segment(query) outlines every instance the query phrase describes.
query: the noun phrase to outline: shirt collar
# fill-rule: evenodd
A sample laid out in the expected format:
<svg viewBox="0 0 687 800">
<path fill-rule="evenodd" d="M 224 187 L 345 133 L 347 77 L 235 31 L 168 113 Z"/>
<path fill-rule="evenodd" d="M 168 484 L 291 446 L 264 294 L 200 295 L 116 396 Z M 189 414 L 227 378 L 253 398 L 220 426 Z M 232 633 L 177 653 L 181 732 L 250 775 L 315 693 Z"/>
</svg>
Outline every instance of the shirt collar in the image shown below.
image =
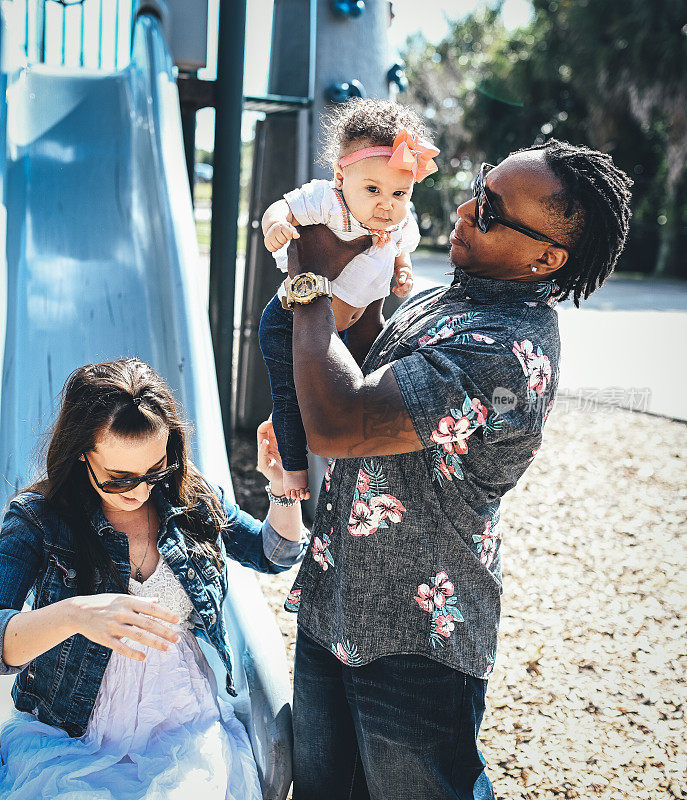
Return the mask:
<svg viewBox="0 0 687 800">
<path fill-rule="evenodd" d="M 465 297 L 480 302 L 496 302 L 539 301 L 552 305 L 552 295 L 556 292 L 557 286 L 555 281 L 522 281 L 487 278 L 468 275 L 462 270 L 457 270 L 456 275 L 447 293 Z"/>
<path fill-rule="evenodd" d="M 150 496 L 155 505 L 160 523 L 161 528 L 165 527 L 167 523 L 172 517 L 180 515 L 184 513 L 188 510 L 186 506 L 173 506 L 162 489 L 155 485 L 152 489 Z M 115 529 L 105 515 L 99 502 L 91 513 L 91 523 L 98 535 L 102 535 L 107 531 L 111 531 Z"/>
</svg>

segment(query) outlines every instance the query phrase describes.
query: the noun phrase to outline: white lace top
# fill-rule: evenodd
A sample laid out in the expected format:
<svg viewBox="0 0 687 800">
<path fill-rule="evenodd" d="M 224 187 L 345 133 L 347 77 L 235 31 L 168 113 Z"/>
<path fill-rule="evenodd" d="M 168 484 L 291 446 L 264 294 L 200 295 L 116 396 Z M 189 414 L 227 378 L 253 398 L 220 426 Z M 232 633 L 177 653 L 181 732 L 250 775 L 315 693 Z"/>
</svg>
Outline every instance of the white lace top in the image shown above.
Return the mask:
<svg viewBox="0 0 687 800">
<path fill-rule="evenodd" d="M 129 582 L 129 590 L 138 597 L 157 597 L 160 606 L 164 606 L 179 615 L 181 622 L 175 625 L 158 620 L 164 624 L 176 630 L 193 630 L 193 625 L 188 621 L 193 610 L 193 606 L 185 591 L 165 559 L 160 557 L 154 572 L 141 584 L 132 577 Z"/>
</svg>

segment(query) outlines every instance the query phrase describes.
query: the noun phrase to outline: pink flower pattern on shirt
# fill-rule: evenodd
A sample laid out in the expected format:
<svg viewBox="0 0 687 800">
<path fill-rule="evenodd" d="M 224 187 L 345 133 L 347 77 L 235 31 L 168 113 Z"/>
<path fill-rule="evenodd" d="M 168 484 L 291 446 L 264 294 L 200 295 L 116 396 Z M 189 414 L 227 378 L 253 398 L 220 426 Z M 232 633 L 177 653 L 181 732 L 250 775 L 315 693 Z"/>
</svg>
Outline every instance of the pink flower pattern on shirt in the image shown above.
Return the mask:
<svg viewBox="0 0 687 800">
<path fill-rule="evenodd" d="M 325 491 L 329 493 L 331 486 L 331 480 L 333 471 L 336 463 L 336 459 L 330 459 L 324 475 L 324 483 Z"/>
<path fill-rule="evenodd" d="M 465 440 L 470 436 L 474 429 L 471 430 L 470 421 L 468 417 L 462 416 L 457 419 L 451 416 L 448 416 L 441 419 L 438 424 L 436 430 L 432 432 L 431 437 L 432 441 L 441 445 L 446 452 L 450 454 L 457 453 L 464 454 L 468 452 L 468 447 Z"/>
<path fill-rule="evenodd" d="M 287 611 L 294 612 L 298 612 L 300 607 L 301 597 L 301 591 L 302 591 L 300 587 L 293 587 L 290 592 L 285 602 L 284 606 Z"/>
<path fill-rule="evenodd" d="M 453 584 L 445 571 L 440 571 L 429 579 L 429 583 L 423 583 L 418 586 L 417 593 L 414 598 L 420 608 L 431 615 L 431 621 L 430 640 L 433 647 L 442 646 L 454 631 L 456 623 L 464 622 L 464 618 L 458 608 Z"/>
<path fill-rule="evenodd" d="M 330 566 L 334 567 L 334 561 L 329 548 L 331 544 L 331 536 L 333 532 L 333 526 L 330 530 L 330 535 L 324 534 L 321 540 L 318 536 L 313 537 L 313 542 L 311 546 L 311 550 L 314 560 L 319 564 L 323 571 L 327 571 Z"/>
<path fill-rule="evenodd" d="M 552 370 L 549 359 L 539 346 L 535 347 L 530 340 L 526 339 L 521 342 L 514 341 L 512 351 L 518 359 L 523 369 L 524 374 L 527 379 L 528 393 L 531 400 L 536 400 L 537 396 L 542 396 L 550 383 L 552 375 Z"/>
<path fill-rule="evenodd" d="M 430 438 L 435 444 L 433 455 L 433 479 L 443 486 L 446 481 L 453 481 L 455 476 L 460 480 L 464 479 L 462 463 L 460 456 L 468 453 L 468 439 L 479 427 L 488 427 L 490 424 L 488 408 L 477 398 L 471 398 L 466 395 L 461 409 L 449 408 L 449 415 L 443 417 L 438 421 L 436 429 L 431 433 Z M 497 421 L 495 426 L 501 422 Z"/>
<path fill-rule="evenodd" d="M 445 316 L 438 319 L 430 329 L 418 339 L 418 345 L 421 347 L 434 345 L 451 338 L 456 343 L 467 343 L 471 337 L 474 341 L 489 344 L 494 344 L 494 339 L 486 335 L 465 330 L 466 327 L 476 325 L 482 315 L 478 312 L 469 312 L 454 316 Z"/>
<path fill-rule="evenodd" d="M 481 563 L 488 568 L 490 568 L 494 560 L 501 538 L 500 533 L 497 529 L 498 515 L 497 511 L 491 518 L 486 521 L 485 529 L 481 535 L 477 534 L 473 534 L 473 541 L 477 547 L 477 551 L 480 558 Z"/>
<path fill-rule="evenodd" d="M 362 664 L 362 660 L 358 652 L 357 647 L 348 640 L 343 641 L 345 642 L 335 642 L 330 645 L 330 651 L 344 664 L 348 666 L 358 666 Z"/>
<path fill-rule="evenodd" d="M 402 520 L 402 516 L 406 509 L 404 505 L 399 500 L 393 496 L 388 494 L 384 494 L 373 497 L 370 502 L 370 507 L 380 514 L 380 521 L 387 520 L 393 523 L 400 523 Z"/>
<path fill-rule="evenodd" d="M 401 522 L 406 509 L 401 501 L 389 493 L 389 486 L 381 467 L 376 461 L 364 459 L 363 466 L 359 470 L 348 526 L 349 533 L 355 537 L 372 535 L 380 529 L 388 528 L 390 524 Z"/>
<path fill-rule="evenodd" d="M 493 672 L 494 667 L 495 663 L 495 657 L 496 655 L 494 651 L 488 658 L 486 668 L 483 677 L 485 679 L 489 678 Z"/>
<path fill-rule="evenodd" d="M 373 509 L 362 499 L 355 499 L 352 507 L 348 525 L 349 532 L 354 536 L 368 536 L 376 532 L 381 521 L 381 511 Z"/>
</svg>

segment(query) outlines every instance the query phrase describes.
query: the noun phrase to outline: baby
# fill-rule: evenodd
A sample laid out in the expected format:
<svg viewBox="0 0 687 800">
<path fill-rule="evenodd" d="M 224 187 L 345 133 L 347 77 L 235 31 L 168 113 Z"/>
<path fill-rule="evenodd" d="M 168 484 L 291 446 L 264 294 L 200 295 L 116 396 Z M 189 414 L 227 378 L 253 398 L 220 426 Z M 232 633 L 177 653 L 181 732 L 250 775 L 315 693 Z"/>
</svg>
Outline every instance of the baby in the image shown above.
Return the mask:
<svg viewBox="0 0 687 800">
<path fill-rule="evenodd" d="M 440 152 L 424 138 L 426 130 L 419 116 L 409 108 L 387 101 L 362 99 L 349 101 L 326 121 L 324 161 L 333 167 L 333 180 L 315 180 L 290 192 L 269 207 L 261 220 L 265 246 L 273 253 L 278 267 L 287 272 L 287 249 L 289 240 L 300 237 L 296 226 L 325 224 L 344 241 L 372 234 L 373 246 L 350 262 L 332 284 L 332 306 L 337 329 L 341 334 L 358 320 L 369 304 L 389 295 L 391 279 L 396 279 L 395 294 L 404 298 L 410 293 L 413 283 L 410 253 L 418 246 L 420 235 L 410 204 L 414 183 L 438 170 L 432 158 Z M 263 312 L 259 332 L 260 347 L 269 373 L 273 404 L 272 420 L 284 471 L 284 491 L 289 499 L 309 498 L 306 437 L 297 403 L 292 364 L 292 311 L 282 306 L 286 291 L 283 283 Z"/>
</svg>

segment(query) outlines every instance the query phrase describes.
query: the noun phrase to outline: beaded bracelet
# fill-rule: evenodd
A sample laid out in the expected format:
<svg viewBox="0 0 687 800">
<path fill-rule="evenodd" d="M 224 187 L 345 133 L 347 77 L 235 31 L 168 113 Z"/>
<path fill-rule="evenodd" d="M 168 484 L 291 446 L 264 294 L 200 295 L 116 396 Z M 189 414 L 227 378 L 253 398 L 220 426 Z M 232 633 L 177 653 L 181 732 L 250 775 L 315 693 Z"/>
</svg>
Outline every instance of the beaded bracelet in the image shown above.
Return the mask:
<svg viewBox="0 0 687 800">
<path fill-rule="evenodd" d="M 270 503 L 275 505 L 283 507 L 287 507 L 295 505 L 300 500 L 288 498 L 284 495 L 277 496 L 272 493 L 271 488 L 271 484 L 269 484 L 265 487 Z"/>
</svg>

